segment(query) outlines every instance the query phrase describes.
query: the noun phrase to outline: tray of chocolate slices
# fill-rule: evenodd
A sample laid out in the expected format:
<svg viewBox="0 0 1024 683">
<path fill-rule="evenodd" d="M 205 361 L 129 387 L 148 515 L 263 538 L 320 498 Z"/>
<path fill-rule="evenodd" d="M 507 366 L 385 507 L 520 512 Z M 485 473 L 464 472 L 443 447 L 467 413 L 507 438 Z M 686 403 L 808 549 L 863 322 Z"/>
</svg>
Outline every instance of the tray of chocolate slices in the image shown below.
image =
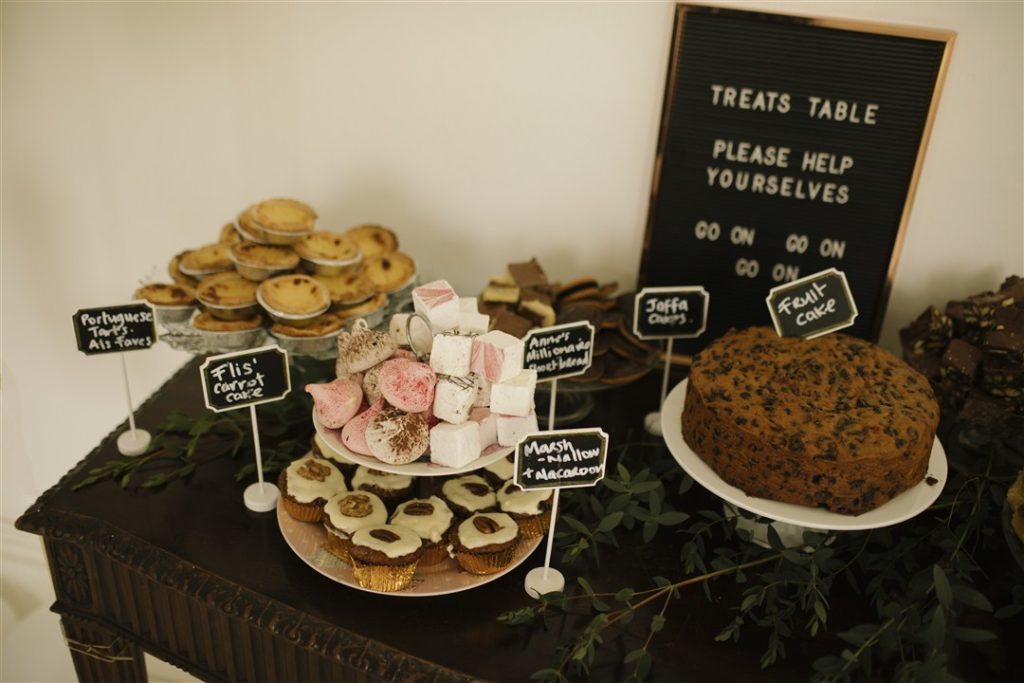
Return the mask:
<svg viewBox="0 0 1024 683">
<path fill-rule="evenodd" d="M 1024 465 L 1024 279 L 1011 275 L 1001 283 L 998 289 L 947 302 L 943 307 L 930 306 L 899 332 L 904 358 L 919 372 L 928 378 L 939 399 L 944 421 L 956 430 L 959 448 L 950 450 L 950 463 L 958 469 L 970 473 L 985 471 L 991 463 L 990 475 L 1009 476 Z"/>
<path fill-rule="evenodd" d="M 589 392 L 624 385 L 639 379 L 664 362 L 663 348 L 658 344 L 640 340 L 632 331 L 634 294 L 630 292 L 620 292 L 617 283 L 600 281 L 592 276 L 584 276 L 558 281 L 550 278 L 537 259 L 509 264 L 504 271 L 491 277 L 478 296 L 480 312 L 491 316 L 492 327 L 522 339 L 533 328 L 585 321 L 594 327 L 596 333 L 592 364 L 587 372 L 559 383 L 559 393 Z M 672 359 L 674 365 L 689 366 L 690 357 L 675 353 Z"/>
<path fill-rule="evenodd" d="M 363 224 L 336 231 L 319 227 L 317 212 L 310 206 L 295 199 L 271 198 L 252 205 L 222 227 L 215 242 L 182 251 L 171 258 L 167 270 L 171 282 L 147 282 L 136 290 L 133 298 L 147 301 L 153 306 L 158 324 L 164 328 L 160 338 L 176 349 L 197 353 L 217 353 L 249 348 L 272 341 L 294 354 L 326 359 L 335 357 L 338 335 L 356 319 L 363 319 L 373 326 L 381 324 L 389 312 L 407 303 L 417 275 L 415 260 L 399 250 L 397 233 L 381 225 Z"/>
<path fill-rule="evenodd" d="M 524 367 L 524 341 L 492 326 L 489 315 L 481 314 L 475 297 L 459 297 L 445 280 L 416 286 L 411 293 L 413 312 L 392 315 L 385 329 L 374 330 L 361 319 L 337 337 L 336 379 L 304 386 L 313 399 L 314 453 L 322 459 L 288 467 L 279 482 L 283 497 L 278 521 L 289 544 L 309 565 L 342 583 L 374 592 L 432 595 L 474 587 L 516 566 L 534 549 L 545 532 L 552 492 L 525 492 L 511 482 L 513 449 L 523 436 L 539 430 L 534 403 L 537 372 Z"/>
</svg>

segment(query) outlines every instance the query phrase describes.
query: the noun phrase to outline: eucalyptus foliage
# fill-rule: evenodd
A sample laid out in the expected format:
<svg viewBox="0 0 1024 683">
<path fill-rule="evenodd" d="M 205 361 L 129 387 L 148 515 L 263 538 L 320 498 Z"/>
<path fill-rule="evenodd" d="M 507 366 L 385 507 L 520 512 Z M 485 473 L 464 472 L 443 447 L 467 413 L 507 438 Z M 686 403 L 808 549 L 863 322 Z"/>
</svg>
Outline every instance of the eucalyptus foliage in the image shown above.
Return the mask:
<svg viewBox="0 0 1024 683">
<path fill-rule="evenodd" d="M 714 640 L 733 644 L 752 635 L 767 644 L 759 662 L 764 669 L 786 657 L 786 644 L 794 635 L 842 645 L 813 662 L 806 676 L 813 681 L 848 681 L 874 677 L 899 681 L 956 681 L 952 659 L 962 645 L 994 639 L 1000 620 L 1016 617 L 1024 608 L 1024 588 L 1015 578 L 1024 567 L 984 565 L 983 556 L 1008 557 L 1000 516 L 1009 476 L 993 476 L 990 468 L 971 476 L 954 472 L 938 500 L 916 518 L 892 527 L 860 532 L 830 533 L 805 532 L 801 548 L 786 548 L 772 527 L 768 532 L 769 549 L 754 544 L 733 518 L 716 509 L 699 509 L 708 500 L 658 443 L 619 445 L 617 463 L 596 487 L 563 492 L 564 508 L 556 538 L 563 565 L 581 572 L 600 563 L 602 555 L 619 547 L 624 534 L 639 534 L 644 543 L 666 542 L 663 533 L 682 536 L 678 576 L 637 577 L 637 584 L 596 591 L 587 577 L 578 575 L 572 588 L 498 617 L 508 625 L 549 624 L 555 615 L 573 615 L 578 628 L 568 629 L 548 668 L 535 672 L 533 679 L 558 682 L 587 679 L 595 665 L 626 650 L 618 664 L 631 681 L 645 680 L 657 664 L 650 651 L 653 640 L 671 628 L 672 604 L 684 590 L 701 590 L 710 601 L 715 580 L 731 580 L 742 588 Z M 832 615 L 830 597 L 835 592 L 862 597 L 871 620 L 851 625 L 842 622 L 843 615 Z M 627 632 L 636 648 L 600 647 Z"/>
</svg>

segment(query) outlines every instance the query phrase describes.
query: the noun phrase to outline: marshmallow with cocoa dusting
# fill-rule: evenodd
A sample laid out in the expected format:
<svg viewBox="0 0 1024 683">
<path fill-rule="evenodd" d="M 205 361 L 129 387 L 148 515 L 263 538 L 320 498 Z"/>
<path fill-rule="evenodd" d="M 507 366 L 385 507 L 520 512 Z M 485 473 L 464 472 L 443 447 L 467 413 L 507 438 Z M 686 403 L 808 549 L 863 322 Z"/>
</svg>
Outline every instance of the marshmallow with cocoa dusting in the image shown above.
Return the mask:
<svg viewBox="0 0 1024 683">
<path fill-rule="evenodd" d="M 492 384 L 486 377 L 478 373 L 473 372 L 470 375 L 474 382 L 474 387 L 476 394 L 473 404 L 474 407 L 488 407 L 490 404 L 490 396 Z"/>
<path fill-rule="evenodd" d="M 306 384 L 305 389 L 313 398 L 315 410 L 322 424 L 329 428 L 336 429 L 342 427 L 355 416 L 362 402 L 363 392 L 358 383 L 348 379 L 337 379 L 331 382 L 323 384 Z"/>
<path fill-rule="evenodd" d="M 436 280 L 413 289 L 412 296 L 415 311 L 429 321 L 434 334 L 458 327 L 460 316 L 459 298 L 449 283 L 444 280 Z"/>
<path fill-rule="evenodd" d="M 475 372 L 482 375 L 492 382 L 502 382 L 512 378 L 522 370 L 524 362 L 524 341 L 499 330 L 494 330 L 473 339 L 471 363 L 471 369 Z"/>
<path fill-rule="evenodd" d="M 438 465 L 454 468 L 462 468 L 480 457 L 481 449 L 478 423 L 470 421 L 459 424 L 439 423 L 430 430 L 430 444 L 431 462 Z"/>
<path fill-rule="evenodd" d="M 467 421 L 476 395 L 476 390 L 473 382 L 468 378 L 460 378 L 443 375 L 438 378 L 434 393 L 433 410 L 433 416 L 452 424 L 460 424 Z"/>
</svg>

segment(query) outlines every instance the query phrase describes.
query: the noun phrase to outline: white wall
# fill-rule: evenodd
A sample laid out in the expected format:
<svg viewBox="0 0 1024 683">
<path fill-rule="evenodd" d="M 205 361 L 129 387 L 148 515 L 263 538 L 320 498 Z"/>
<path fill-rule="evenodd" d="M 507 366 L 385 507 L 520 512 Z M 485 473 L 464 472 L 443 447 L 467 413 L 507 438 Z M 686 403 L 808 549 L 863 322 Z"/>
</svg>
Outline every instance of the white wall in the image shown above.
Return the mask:
<svg viewBox="0 0 1024 683">
<path fill-rule="evenodd" d="M 78 308 L 126 301 L 138 280 L 161 272 L 172 253 L 213 240 L 219 226 L 252 200 L 274 195 L 297 196 L 317 207 L 327 228 L 371 220 L 394 226 L 426 276 L 446 276 L 460 291 L 471 292 L 508 261 L 537 255 L 556 276 L 590 273 L 632 286 L 638 264 L 672 25 L 673 5 L 656 3 L 380 4 L 164 4 L 4 3 L 2 7 L 2 342 L 1 353 L 3 518 L 15 517 L 125 416 L 117 356 L 85 357 L 76 350 L 69 316 Z M 995 285 L 1004 275 L 1022 271 L 1022 4 L 895 2 L 762 2 L 757 8 L 951 28 L 959 35 L 895 285 L 882 342 L 894 348 L 895 331 L 927 304 Z M 127 356 L 137 401 L 156 388 L 186 356 L 163 347 Z"/>
</svg>

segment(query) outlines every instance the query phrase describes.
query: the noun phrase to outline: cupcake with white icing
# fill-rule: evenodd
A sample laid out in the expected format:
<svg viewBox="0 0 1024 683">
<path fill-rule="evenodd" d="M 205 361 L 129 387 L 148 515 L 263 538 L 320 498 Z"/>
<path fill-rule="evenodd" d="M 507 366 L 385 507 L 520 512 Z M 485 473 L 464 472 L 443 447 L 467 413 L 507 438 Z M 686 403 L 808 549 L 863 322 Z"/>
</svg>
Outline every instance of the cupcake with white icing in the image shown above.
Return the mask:
<svg viewBox="0 0 1024 683">
<path fill-rule="evenodd" d="M 361 587 L 380 592 L 392 592 L 404 589 L 410 584 L 423 551 L 421 538 L 413 530 L 397 525 L 382 524 L 363 527 L 354 533 L 350 553 L 354 574 Z"/>
<path fill-rule="evenodd" d="M 382 500 L 373 493 L 362 491 L 338 492 L 325 503 L 323 523 L 326 533 L 325 549 L 345 562 L 350 563 L 351 536 L 362 527 L 384 524 L 387 520 L 387 510 Z"/>
<path fill-rule="evenodd" d="M 538 538 L 545 534 L 549 526 L 553 493 L 551 489 L 539 490 L 522 490 L 512 481 L 507 481 L 498 491 L 496 495 L 500 511 L 506 513 L 516 521 L 526 538 Z"/>
<path fill-rule="evenodd" d="M 510 516 L 504 513 L 478 513 L 460 523 L 452 532 L 450 552 L 463 570 L 477 575 L 493 574 L 503 570 L 510 564 L 522 535 L 519 526 Z"/>
<path fill-rule="evenodd" d="M 321 522 L 323 515 L 323 507 L 329 497 L 337 492 L 347 490 L 344 478 L 339 470 L 328 461 L 309 453 L 288 465 L 280 474 L 278 480 L 282 503 L 286 512 L 295 519 L 305 522 Z"/>
<path fill-rule="evenodd" d="M 513 452 L 484 467 L 481 471 L 482 476 L 490 483 L 493 488 L 500 489 L 508 480 L 512 479 L 514 472 L 514 460 L 515 454 Z"/>
<path fill-rule="evenodd" d="M 497 509 L 497 500 L 494 491 L 483 477 L 476 475 L 466 475 L 444 481 L 441 491 L 441 496 L 457 517 L 464 519 L 478 512 L 493 511 Z"/>
<path fill-rule="evenodd" d="M 410 498 L 413 493 L 413 478 L 408 475 L 389 473 L 373 469 L 360 465 L 351 479 L 351 490 L 362 490 L 372 492 L 378 496 L 387 504 L 394 504 Z"/>
<path fill-rule="evenodd" d="M 440 563 L 447 555 L 446 549 L 449 532 L 454 516 L 445 502 L 435 495 L 428 498 L 413 499 L 398 506 L 391 517 L 390 522 L 411 529 L 419 535 L 424 545 L 424 553 L 419 562 L 419 566 L 431 566 Z"/>
</svg>

